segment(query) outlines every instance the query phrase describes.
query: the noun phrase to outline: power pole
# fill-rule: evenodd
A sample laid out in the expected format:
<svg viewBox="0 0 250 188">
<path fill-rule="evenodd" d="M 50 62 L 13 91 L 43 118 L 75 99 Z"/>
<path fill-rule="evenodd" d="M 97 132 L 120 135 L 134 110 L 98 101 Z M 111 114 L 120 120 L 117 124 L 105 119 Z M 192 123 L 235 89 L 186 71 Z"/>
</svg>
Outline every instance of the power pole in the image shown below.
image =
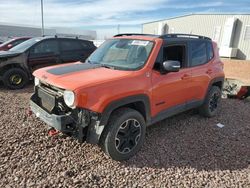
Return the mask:
<svg viewBox="0 0 250 188">
<path fill-rule="evenodd" d="M 41 10 L 42 24 L 42 36 L 44 36 L 44 24 L 43 11 L 43 0 L 41 0 Z"/>
</svg>

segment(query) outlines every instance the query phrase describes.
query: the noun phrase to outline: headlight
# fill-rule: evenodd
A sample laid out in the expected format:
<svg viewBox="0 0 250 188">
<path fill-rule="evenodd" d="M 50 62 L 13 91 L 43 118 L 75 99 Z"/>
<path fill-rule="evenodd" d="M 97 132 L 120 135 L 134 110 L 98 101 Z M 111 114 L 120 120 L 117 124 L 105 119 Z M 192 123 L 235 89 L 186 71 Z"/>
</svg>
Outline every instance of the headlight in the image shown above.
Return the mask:
<svg viewBox="0 0 250 188">
<path fill-rule="evenodd" d="M 40 84 L 40 80 L 39 79 L 35 77 L 34 82 L 35 86 L 38 86 Z"/>
<path fill-rule="evenodd" d="M 74 92 L 70 91 L 66 91 L 68 90 L 64 91 L 64 101 L 68 107 L 72 108 L 76 107 L 74 105 L 75 100 L 75 96 Z"/>
</svg>

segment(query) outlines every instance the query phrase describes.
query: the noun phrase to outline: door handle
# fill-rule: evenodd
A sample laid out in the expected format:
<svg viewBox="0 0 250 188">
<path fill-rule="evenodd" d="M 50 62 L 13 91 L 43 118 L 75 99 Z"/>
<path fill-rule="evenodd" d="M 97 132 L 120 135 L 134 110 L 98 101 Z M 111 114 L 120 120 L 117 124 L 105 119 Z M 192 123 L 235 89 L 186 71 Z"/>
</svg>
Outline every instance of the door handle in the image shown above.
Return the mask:
<svg viewBox="0 0 250 188">
<path fill-rule="evenodd" d="M 188 74 L 184 74 L 181 78 L 182 80 L 187 79 L 191 76 Z"/>
<path fill-rule="evenodd" d="M 213 73 L 212 69 L 209 69 L 205 72 L 208 74 L 212 74 Z"/>
</svg>

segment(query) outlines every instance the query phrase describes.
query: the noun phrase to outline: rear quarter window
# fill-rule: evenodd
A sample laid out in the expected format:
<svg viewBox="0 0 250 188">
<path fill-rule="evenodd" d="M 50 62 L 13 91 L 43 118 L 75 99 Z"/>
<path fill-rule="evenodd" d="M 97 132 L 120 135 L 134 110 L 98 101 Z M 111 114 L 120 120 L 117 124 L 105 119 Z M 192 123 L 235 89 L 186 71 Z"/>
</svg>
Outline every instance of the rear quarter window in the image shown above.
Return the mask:
<svg viewBox="0 0 250 188">
<path fill-rule="evenodd" d="M 214 56 L 213 46 L 211 42 L 208 42 L 207 44 L 207 48 L 208 60 L 211 60 Z"/>
<path fill-rule="evenodd" d="M 207 63 L 207 51 L 206 42 L 204 41 L 192 41 L 190 47 L 191 45 L 191 50 L 190 54 L 191 58 L 191 66 L 196 66 L 201 65 Z"/>
<path fill-rule="evenodd" d="M 94 45 L 93 42 L 89 41 L 88 41 L 82 41 L 80 42 L 83 47 L 83 48 L 87 49 L 91 49 L 96 47 Z"/>
<path fill-rule="evenodd" d="M 76 40 L 62 40 L 60 43 L 61 46 L 61 50 L 64 51 L 71 51 L 78 50 L 82 49 L 82 47 L 80 43 Z"/>
</svg>

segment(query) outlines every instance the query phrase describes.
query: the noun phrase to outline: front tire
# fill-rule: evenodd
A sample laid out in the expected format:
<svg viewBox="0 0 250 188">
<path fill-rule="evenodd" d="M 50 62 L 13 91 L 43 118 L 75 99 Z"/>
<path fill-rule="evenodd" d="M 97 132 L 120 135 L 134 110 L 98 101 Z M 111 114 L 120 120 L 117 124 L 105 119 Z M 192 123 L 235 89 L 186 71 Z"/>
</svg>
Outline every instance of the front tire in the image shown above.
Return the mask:
<svg viewBox="0 0 250 188">
<path fill-rule="evenodd" d="M 219 106 L 221 98 L 221 92 L 220 88 L 216 86 L 212 86 L 207 95 L 203 105 L 199 108 L 199 113 L 203 116 L 208 117 L 212 117 L 216 115 L 218 111 Z"/>
<path fill-rule="evenodd" d="M 22 89 L 28 82 L 28 77 L 27 75 L 22 69 L 18 68 L 12 68 L 8 70 L 3 74 L 3 82 L 6 87 L 10 89 Z"/>
<path fill-rule="evenodd" d="M 146 126 L 144 118 L 138 111 L 128 108 L 121 108 L 112 113 L 111 117 L 107 125 L 101 138 L 101 146 L 105 153 L 106 153 L 113 159 L 119 161 L 127 160 L 136 154 L 142 146 L 145 138 Z"/>
</svg>

